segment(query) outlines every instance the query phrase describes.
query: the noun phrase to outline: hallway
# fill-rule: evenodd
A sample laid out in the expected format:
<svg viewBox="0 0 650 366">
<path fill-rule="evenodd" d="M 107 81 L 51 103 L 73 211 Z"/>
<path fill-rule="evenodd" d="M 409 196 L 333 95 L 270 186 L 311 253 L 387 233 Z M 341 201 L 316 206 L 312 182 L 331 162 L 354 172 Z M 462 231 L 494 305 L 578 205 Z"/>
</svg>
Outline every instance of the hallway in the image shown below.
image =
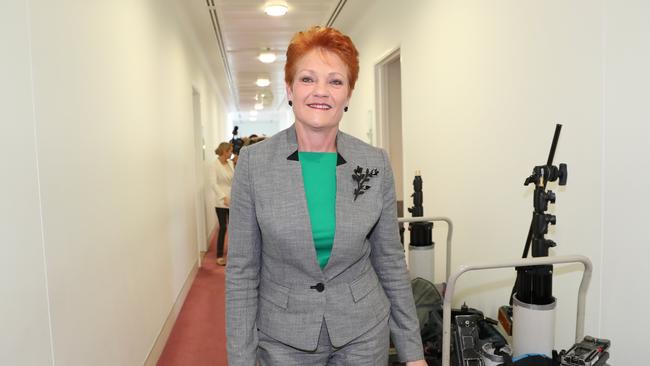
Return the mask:
<svg viewBox="0 0 650 366">
<path fill-rule="evenodd" d="M 533 166 L 545 162 L 550 134 L 556 122 L 565 125 L 556 160 L 571 166 L 569 184 L 561 189 L 554 211 L 559 224 L 550 231 L 556 244 L 553 255 L 585 255 L 595 264 L 587 299 L 586 332 L 612 340 L 614 365 L 634 365 L 643 355 L 634 334 L 619 324 L 640 324 L 635 329 L 650 329 L 650 317 L 638 317 L 628 309 L 650 307 L 650 294 L 630 290 L 636 279 L 650 278 L 647 226 L 650 195 L 647 190 L 650 123 L 647 87 L 650 83 L 650 0 L 559 1 L 517 0 L 497 1 L 289 0 L 285 18 L 271 17 L 262 10 L 272 0 L 156 0 L 92 2 L 77 0 L 6 0 L 0 4 L 0 112 L 0 156 L 2 160 L 0 231 L 0 366 L 90 366 L 225 365 L 224 267 L 217 267 L 207 239 L 216 220 L 210 190 L 215 147 L 234 138 L 234 126 L 239 126 L 239 136 L 276 133 L 295 121 L 285 90 L 284 68 L 287 45 L 293 33 L 315 24 L 336 27 L 352 38 L 359 52 L 359 76 L 340 130 L 391 153 L 382 88 L 380 62 L 399 51 L 401 127 L 404 207 L 412 190 L 412 172 L 422 172 L 425 216 L 450 216 L 455 223 L 452 272 L 464 265 L 518 257 L 529 221 L 531 188 L 521 185 Z M 470 278 L 458 288 L 467 304 L 479 304 L 493 317 L 510 293 L 514 273 L 495 272 Z M 556 344 L 562 349 L 573 343 L 579 269 L 558 270 L 553 295 L 562 300 L 557 313 Z M 435 276 L 441 281 L 445 273 L 445 253 L 436 254 Z M 444 230 L 434 231 L 433 242 L 444 243 Z"/>
</svg>

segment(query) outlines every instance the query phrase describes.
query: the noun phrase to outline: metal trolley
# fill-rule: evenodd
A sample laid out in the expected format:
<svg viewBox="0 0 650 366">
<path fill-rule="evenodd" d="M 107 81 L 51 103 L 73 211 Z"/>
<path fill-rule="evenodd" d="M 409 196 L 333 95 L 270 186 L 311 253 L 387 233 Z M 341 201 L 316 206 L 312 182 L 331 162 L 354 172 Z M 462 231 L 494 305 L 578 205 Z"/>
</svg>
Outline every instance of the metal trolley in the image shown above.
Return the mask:
<svg viewBox="0 0 650 366">
<path fill-rule="evenodd" d="M 587 257 L 579 255 L 574 255 L 570 256 L 544 257 L 535 258 L 521 259 L 511 261 L 489 264 L 467 265 L 462 265 L 458 270 L 448 277 L 443 302 L 443 333 L 442 366 L 450 366 L 451 348 L 451 309 L 456 283 L 459 277 L 468 272 L 482 270 L 504 268 L 511 268 L 523 266 L 547 265 L 558 264 L 582 263 L 584 267 L 582 279 L 579 288 L 578 296 L 575 338 L 577 343 L 583 338 L 584 329 L 586 294 L 590 281 L 592 273 L 592 263 Z"/>
</svg>

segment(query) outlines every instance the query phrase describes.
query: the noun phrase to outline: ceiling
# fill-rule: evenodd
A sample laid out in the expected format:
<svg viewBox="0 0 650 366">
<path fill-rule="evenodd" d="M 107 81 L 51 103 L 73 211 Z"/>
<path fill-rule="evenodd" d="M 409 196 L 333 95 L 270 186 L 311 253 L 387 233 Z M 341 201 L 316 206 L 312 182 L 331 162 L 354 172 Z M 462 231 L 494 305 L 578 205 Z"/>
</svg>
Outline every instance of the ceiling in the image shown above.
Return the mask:
<svg viewBox="0 0 650 366">
<path fill-rule="evenodd" d="M 265 0 L 205 0 L 204 16 L 209 18 L 212 24 L 211 45 L 218 52 L 208 52 L 208 55 L 217 55 L 221 58 L 236 110 L 242 113 L 246 113 L 254 109 L 255 103 L 263 102 L 264 108 L 259 114 L 267 114 L 286 110 L 286 94 L 284 88 L 284 68 L 286 48 L 291 38 L 296 32 L 314 25 L 332 25 L 348 0 L 288 0 L 289 12 L 281 17 L 271 17 L 264 13 Z M 265 65 L 257 59 L 259 53 L 268 48 L 277 55 L 277 61 Z M 265 77 L 271 80 L 271 85 L 263 88 L 256 86 L 255 82 L 258 77 Z"/>
</svg>

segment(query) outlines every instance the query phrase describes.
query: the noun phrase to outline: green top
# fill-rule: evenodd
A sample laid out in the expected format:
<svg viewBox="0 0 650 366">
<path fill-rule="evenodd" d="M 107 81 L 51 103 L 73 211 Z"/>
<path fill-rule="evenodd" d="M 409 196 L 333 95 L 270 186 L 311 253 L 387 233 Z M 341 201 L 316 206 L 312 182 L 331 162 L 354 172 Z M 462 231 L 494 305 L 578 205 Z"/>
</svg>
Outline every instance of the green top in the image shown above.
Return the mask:
<svg viewBox="0 0 650 366">
<path fill-rule="evenodd" d="M 298 152 L 301 165 L 306 198 L 315 246 L 317 259 L 321 269 L 325 267 L 330 257 L 334 239 L 336 219 L 336 176 L 337 152 Z"/>
</svg>

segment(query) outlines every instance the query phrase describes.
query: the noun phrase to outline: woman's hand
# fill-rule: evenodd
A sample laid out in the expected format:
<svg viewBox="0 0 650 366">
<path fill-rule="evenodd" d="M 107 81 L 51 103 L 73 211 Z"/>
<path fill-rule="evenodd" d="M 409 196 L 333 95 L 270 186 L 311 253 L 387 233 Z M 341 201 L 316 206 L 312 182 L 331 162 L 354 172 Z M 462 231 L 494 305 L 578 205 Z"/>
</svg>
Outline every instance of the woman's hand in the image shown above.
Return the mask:
<svg viewBox="0 0 650 366">
<path fill-rule="evenodd" d="M 224 202 L 224 205 L 227 207 L 231 206 L 230 205 L 230 198 L 226 196 L 226 197 L 223 198 Z"/>
<path fill-rule="evenodd" d="M 418 361 L 414 361 L 406 362 L 406 366 L 428 366 L 425 360 L 416 360 Z"/>
</svg>

